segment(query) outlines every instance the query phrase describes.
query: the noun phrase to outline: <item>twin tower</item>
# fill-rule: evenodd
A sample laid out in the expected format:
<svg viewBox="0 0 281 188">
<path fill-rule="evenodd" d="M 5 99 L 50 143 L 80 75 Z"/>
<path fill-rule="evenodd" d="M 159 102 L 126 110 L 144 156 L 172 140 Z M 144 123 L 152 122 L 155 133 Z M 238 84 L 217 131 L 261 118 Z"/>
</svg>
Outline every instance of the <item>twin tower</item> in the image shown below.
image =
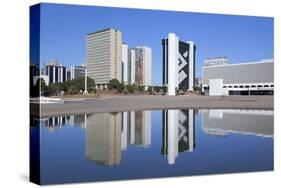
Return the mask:
<svg viewBox="0 0 281 188">
<path fill-rule="evenodd" d="M 189 91 L 193 91 L 195 71 L 195 55 L 196 47 L 193 41 L 188 41 L 186 42 L 180 41 L 178 37 L 173 33 L 169 33 L 167 39 L 162 39 L 163 55 L 163 85 L 166 85 L 168 87 L 167 94 L 170 95 L 176 95 L 176 90 L 181 91 L 180 90 L 184 91 L 188 90 Z"/>
</svg>

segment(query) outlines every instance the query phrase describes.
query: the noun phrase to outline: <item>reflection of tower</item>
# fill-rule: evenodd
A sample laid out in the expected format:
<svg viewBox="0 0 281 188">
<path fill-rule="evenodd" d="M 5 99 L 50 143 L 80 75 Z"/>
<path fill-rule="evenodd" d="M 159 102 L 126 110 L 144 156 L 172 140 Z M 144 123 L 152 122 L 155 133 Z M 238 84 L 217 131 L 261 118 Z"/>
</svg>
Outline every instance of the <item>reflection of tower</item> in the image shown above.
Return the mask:
<svg viewBox="0 0 281 188">
<path fill-rule="evenodd" d="M 105 165 L 113 165 L 121 163 L 121 113 L 99 113 L 97 114 L 91 115 L 87 117 L 86 136 L 86 159 L 93 160 L 100 164 Z"/>
<path fill-rule="evenodd" d="M 135 144 L 138 145 L 147 146 L 151 144 L 151 112 L 149 111 L 136 111 L 135 114 Z"/>
<path fill-rule="evenodd" d="M 122 150 L 126 150 L 127 148 L 127 144 L 133 144 L 142 146 L 146 147 L 150 145 L 151 143 L 151 111 L 137 111 L 135 112 L 123 112 L 122 115 L 122 137 L 121 135 Z"/>
<path fill-rule="evenodd" d="M 175 163 L 175 159 L 178 155 L 178 153 L 188 151 L 192 152 L 195 147 L 194 134 L 195 134 L 194 129 L 194 110 L 190 109 L 191 110 L 164 110 L 163 113 L 163 139 L 161 153 L 168 156 L 168 162 L 169 164 L 173 164 Z"/>
</svg>

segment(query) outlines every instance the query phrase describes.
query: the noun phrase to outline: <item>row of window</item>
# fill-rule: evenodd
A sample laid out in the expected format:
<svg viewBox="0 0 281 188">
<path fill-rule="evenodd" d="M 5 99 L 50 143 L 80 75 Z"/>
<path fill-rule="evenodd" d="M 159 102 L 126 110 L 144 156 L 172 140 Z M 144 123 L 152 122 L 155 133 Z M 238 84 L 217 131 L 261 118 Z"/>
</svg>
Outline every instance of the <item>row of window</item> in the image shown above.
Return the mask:
<svg viewBox="0 0 281 188">
<path fill-rule="evenodd" d="M 244 85 L 246 86 L 242 85 L 236 86 L 238 85 L 233 86 L 231 85 L 227 86 L 223 86 L 223 88 L 251 88 L 249 87 L 254 88 L 262 88 L 262 87 L 266 88 L 270 87 L 274 87 L 273 83 L 272 85 L 250 85 L 252 86 L 248 85 Z"/>
</svg>

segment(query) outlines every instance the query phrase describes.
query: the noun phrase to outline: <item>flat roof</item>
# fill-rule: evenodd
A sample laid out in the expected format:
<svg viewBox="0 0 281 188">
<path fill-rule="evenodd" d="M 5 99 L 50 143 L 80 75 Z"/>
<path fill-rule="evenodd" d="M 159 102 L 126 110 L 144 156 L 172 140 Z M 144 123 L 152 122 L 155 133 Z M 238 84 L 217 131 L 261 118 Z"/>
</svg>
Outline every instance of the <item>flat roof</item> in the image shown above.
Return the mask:
<svg viewBox="0 0 281 188">
<path fill-rule="evenodd" d="M 119 30 L 111 28 L 105 28 L 107 29 L 103 29 L 95 32 L 88 33 L 87 35 L 90 35 L 103 32 L 109 30 L 119 31 Z M 121 31 L 120 30 L 120 32 L 121 32 Z"/>
<path fill-rule="evenodd" d="M 255 64 L 270 63 L 274 63 L 274 59 L 265 59 L 263 60 L 262 60 L 254 62 L 241 63 L 231 64 L 215 65 L 207 66 L 203 65 L 205 66 L 202 66 L 202 68 L 206 68 L 221 67 L 232 66 L 247 65 Z"/>
</svg>

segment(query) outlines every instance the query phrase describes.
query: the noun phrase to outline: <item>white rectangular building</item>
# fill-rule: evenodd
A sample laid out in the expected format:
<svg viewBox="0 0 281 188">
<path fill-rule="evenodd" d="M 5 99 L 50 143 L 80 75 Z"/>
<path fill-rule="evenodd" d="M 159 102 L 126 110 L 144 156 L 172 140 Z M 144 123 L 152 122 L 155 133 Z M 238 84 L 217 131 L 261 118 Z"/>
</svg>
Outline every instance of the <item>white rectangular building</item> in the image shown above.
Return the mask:
<svg viewBox="0 0 281 188">
<path fill-rule="evenodd" d="M 236 64 L 224 64 L 203 66 L 202 69 L 203 84 L 202 85 L 202 91 L 207 95 L 219 95 L 272 95 L 274 91 L 274 59 L 268 59 L 255 62 L 244 63 Z M 222 82 L 221 84 L 214 84 L 219 78 Z"/>
</svg>

